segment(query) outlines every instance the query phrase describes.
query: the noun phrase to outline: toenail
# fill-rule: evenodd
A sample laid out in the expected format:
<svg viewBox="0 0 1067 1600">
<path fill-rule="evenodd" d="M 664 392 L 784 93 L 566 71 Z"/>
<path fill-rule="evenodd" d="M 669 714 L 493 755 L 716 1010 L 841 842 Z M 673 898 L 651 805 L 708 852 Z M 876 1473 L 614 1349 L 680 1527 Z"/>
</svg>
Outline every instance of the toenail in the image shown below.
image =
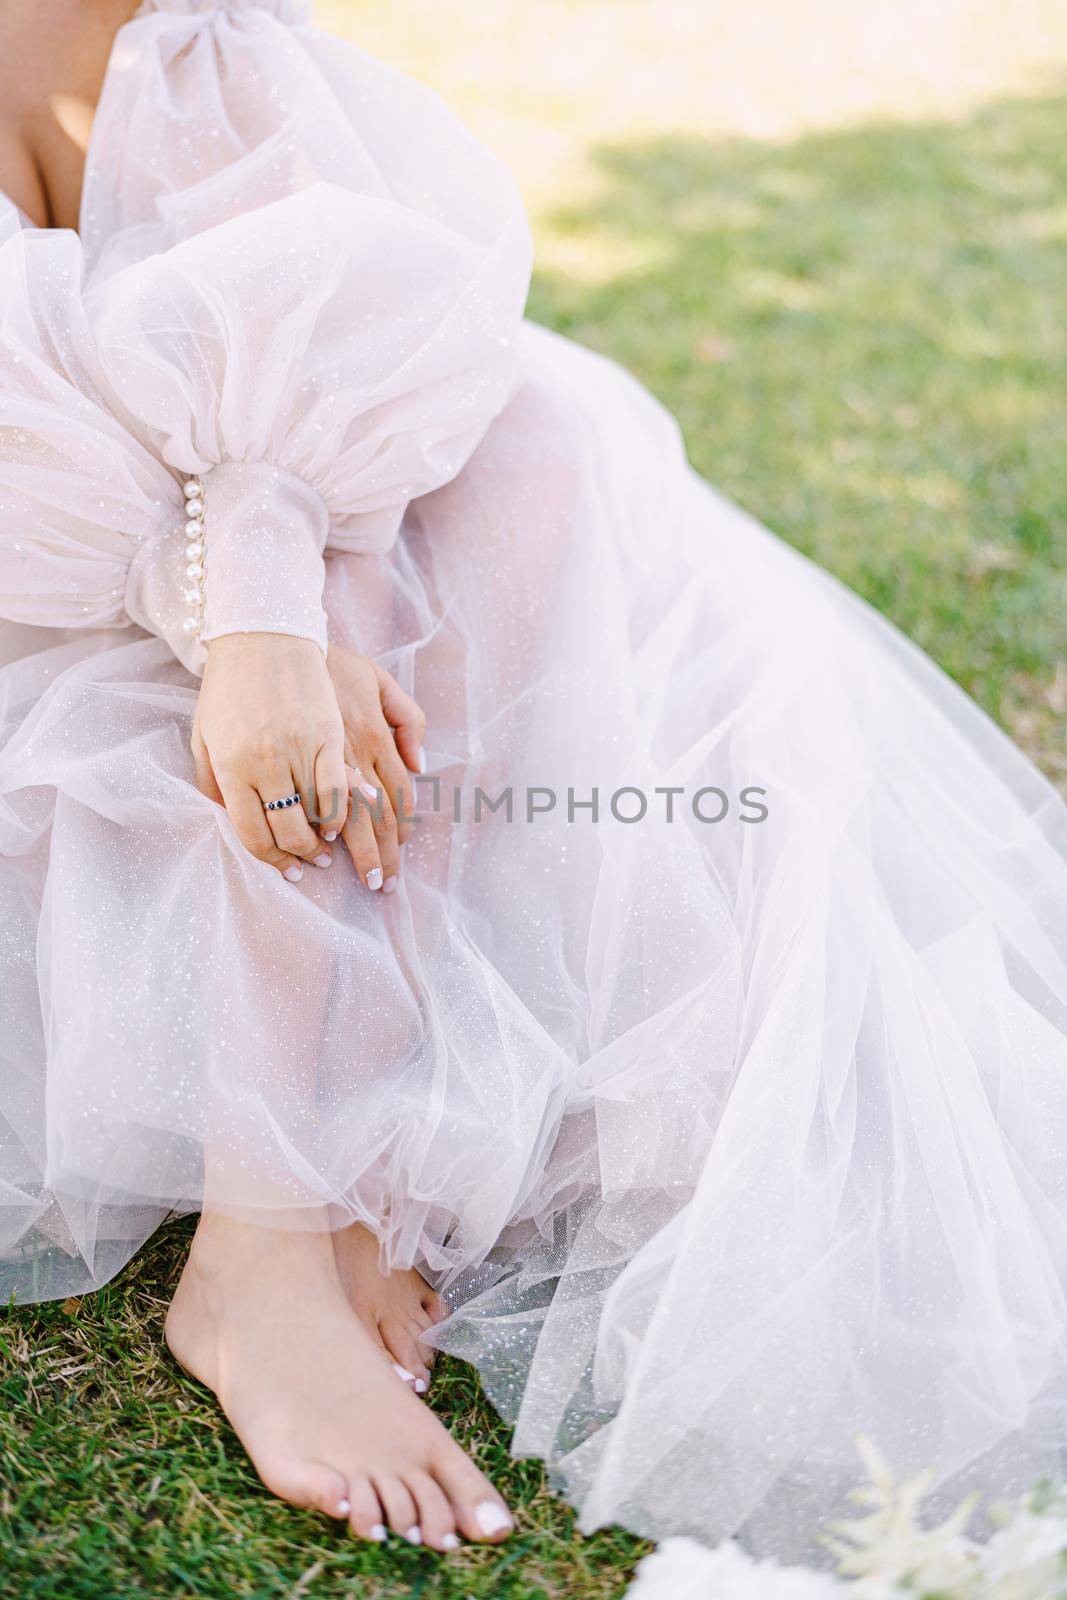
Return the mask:
<svg viewBox="0 0 1067 1600">
<path fill-rule="evenodd" d="M 407 1541 L 413 1545 L 420 1545 L 422 1542 L 422 1534 L 419 1526 L 415 1525 L 406 1532 L 404 1536 Z"/>
<path fill-rule="evenodd" d="M 475 1509 L 476 1520 L 482 1532 L 488 1536 L 513 1527 L 513 1520 L 499 1503 L 487 1501 L 479 1504 Z"/>
<path fill-rule="evenodd" d="M 337 1502 L 336 1510 L 338 1515 L 347 1516 L 351 1509 L 351 1505 L 349 1499 L 342 1499 Z"/>
<path fill-rule="evenodd" d="M 368 1531 L 368 1536 L 372 1541 L 381 1542 L 385 1540 L 387 1536 L 387 1530 L 383 1524 L 379 1523 L 373 1525 Z"/>
<path fill-rule="evenodd" d="M 428 1385 L 424 1379 L 419 1378 L 415 1380 L 414 1386 L 416 1393 L 422 1394 L 426 1393 Z"/>
<path fill-rule="evenodd" d="M 460 1545 L 460 1541 L 458 1537 L 455 1533 L 450 1532 L 442 1537 L 442 1548 L 449 1551 L 458 1549 Z"/>
<path fill-rule="evenodd" d="M 413 1383 L 417 1382 L 415 1375 L 397 1363 L 392 1363 L 394 1370 L 403 1381 Z"/>
</svg>

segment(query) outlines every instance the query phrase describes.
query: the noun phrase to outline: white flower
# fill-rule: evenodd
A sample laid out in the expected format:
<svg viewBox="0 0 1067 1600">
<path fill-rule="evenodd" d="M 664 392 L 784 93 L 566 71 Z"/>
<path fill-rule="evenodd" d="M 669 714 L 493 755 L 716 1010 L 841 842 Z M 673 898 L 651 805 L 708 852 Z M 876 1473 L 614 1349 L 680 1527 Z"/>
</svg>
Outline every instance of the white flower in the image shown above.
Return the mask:
<svg viewBox="0 0 1067 1600">
<path fill-rule="evenodd" d="M 1044 1484 L 1017 1503 L 993 1508 L 988 1515 L 998 1529 L 985 1544 L 971 1539 L 965 1531 L 973 1509 L 973 1499 L 965 1500 L 943 1523 L 930 1527 L 919 1522 L 922 1502 L 933 1479 L 930 1472 L 899 1481 L 868 1440 L 860 1444 L 869 1482 L 851 1496 L 864 1513 L 834 1524 L 826 1544 L 838 1559 L 838 1575 L 751 1559 L 733 1539 L 710 1549 L 689 1538 L 670 1538 L 640 1564 L 627 1600 L 935 1600 L 1067 1600 L 1067 1488 Z"/>
<path fill-rule="evenodd" d="M 845 1590 L 852 1600 L 893 1600 L 897 1597 L 936 1594 L 944 1600 L 972 1600 L 982 1592 L 975 1586 L 981 1577 L 981 1549 L 963 1533 L 973 1510 L 973 1499 L 966 1500 L 942 1523 L 928 1529 L 920 1525 L 917 1514 L 933 1476 L 927 1472 L 899 1482 L 869 1440 L 857 1441 L 869 1473 L 869 1486 L 854 1491 L 852 1498 L 857 1504 L 870 1508 L 867 1514 L 830 1525 L 836 1537 L 826 1542 L 838 1559 L 839 1572 L 853 1581 Z"/>
<path fill-rule="evenodd" d="M 1021 1506 L 991 1539 L 984 1551 L 983 1568 L 986 1584 L 981 1596 L 990 1600 L 1058 1600 L 1067 1594 L 1067 1516 L 1061 1499 L 1044 1512 L 1034 1511 L 1030 1505 Z"/>
<path fill-rule="evenodd" d="M 774 1561 L 753 1562 L 734 1540 L 726 1540 L 712 1550 L 688 1538 L 670 1538 L 639 1564 L 634 1584 L 628 1592 L 626 1600 L 847 1600 L 848 1592 L 830 1575 L 805 1568 L 779 1566 Z"/>
</svg>

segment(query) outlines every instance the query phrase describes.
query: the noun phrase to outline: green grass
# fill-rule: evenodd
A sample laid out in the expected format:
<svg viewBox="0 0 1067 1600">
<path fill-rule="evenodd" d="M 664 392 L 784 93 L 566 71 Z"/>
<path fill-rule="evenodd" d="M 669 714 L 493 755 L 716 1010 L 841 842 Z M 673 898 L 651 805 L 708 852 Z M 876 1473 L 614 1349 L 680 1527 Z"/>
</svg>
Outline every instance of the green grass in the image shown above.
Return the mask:
<svg viewBox="0 0 1067 1600">
<path fill-rule="evenodd" d="M 520 1516 L 520 1531 L 501 1551 L 468 1547 L 446 1560 L 394 1541 L 385 1547 L 368 1546 L 320 1516 L 293 1510 L 267 1495 L 208 1394 L 177 1368 L 161 1339 L 162 1320 L 192 1229 L 189 1220 L 168 1226 L 121 1276 L 93 1297 L 8 1311 L 0 1322 L 0 1594 L 7 1600 L 98 1600 L 253 1597 L 257 1600 L 381 1600 L 424 1596 L 439 1600 L 553 1600 L 558 1597 L 606 1600 L 623 1592 L 626 1574 L 643 1545 L 618 1531 L 581 1539 L 566 1508 L 549 1491 L 536 1463 L 507 1461 L 507 1436 L 466 1367 L 447 1360 L 434 1379 L 434 1405 L 482 1466 L 507 1491 Z"/>
<path fill-rule="evenodd" d="M 790 540 L 847 580 L 917 638 L 1062 783 L 1067 782 L 1067 316 L 1067 98 L 1053 93 L 1005 99 L 950 119 L 829 128 L 775 143 L 673 130 L 626 141 L 585 139 L 581 198 L 540 196 L 535 222 L 543 259 L 532 296 L 533 315 L 625 362 L 680 416 L 696 466 Z M 425 1597 L 429 1600 L 606 1600 L 621 1593 L 643 1545 L 619 1532 L 582 1540 L 534 1463 L 508 1463 L 506 1434 L 463 1367 L 448 1362 L 435 1386 L 434 1406 L 519 1509 L 520 1534 L 503 1552 L 466 1550 L 448 1563 L 409 1548 L 366 1549 L 320 1519 L 277 1505 L 261 1488 L 207 1396 L 178 1372 L 161 1343 L 162 1315 L 190 1225 L 169 1227 L 115 1283 L 91 1299 L 7 1312 L 0 1323 L 0 1593 L 24 1600 L 123 1600 L 127 1597 Z"/>
<path fill-rule="evenodd" d="M 542 270 L 534 286 L 532 314 L 627 364 L 680 417 L 694 465 L 733 497 L 891 616 L 1025 745 L 1052 776 L 1067 784 L 1067 148 L 1062 138 L 1067 98 L 999 103 L 959 123 L 875 126 L 813 135 L 782 145 L 675 137 L 593 152 L 603 178 L 598 201 L 548 213 L 549 253 L 577 270 Z"/>
</svg>

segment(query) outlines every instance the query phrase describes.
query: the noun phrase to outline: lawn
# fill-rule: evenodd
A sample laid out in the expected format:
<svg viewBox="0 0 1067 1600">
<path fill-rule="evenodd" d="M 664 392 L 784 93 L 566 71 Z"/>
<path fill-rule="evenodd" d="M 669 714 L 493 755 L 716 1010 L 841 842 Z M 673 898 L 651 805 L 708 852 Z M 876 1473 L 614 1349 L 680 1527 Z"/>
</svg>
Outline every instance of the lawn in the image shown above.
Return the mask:
<svg viewBox="0 0 1067 1600">
<path fill-rule="evenodd" d="M 1067 788 L 1067 11 L 1058 0 L 1018 0 L 1008 27 L 1002 0 L 811 1 L 765 0 L 744 9 L 706 0 L 365 0 L 323 0 L 322 20 L 437 83 L 518 172 L 531 208 L 541 258 L 531 306 L 535 317 L 626 362 L 681 418 L 695 464 L 783 535 L 861 591 L 917 639 Z M 322 1521 L 270 1501 L 205 1395 L 175 1369 L 160 1342 L 162 1314 L 190 1228 L 176 1222 L 116 1282 L 94 1298 L 8 1312 L 0 1323 L 0 1594 L 25 1600 L 209 1597 L 424 1597 L 428 1600 L 607 1600 L 621 1594 L 642 1544 L 618 1532 L 581 1540 L 534 1463 L 508 1463 L 507 1437 L 463 1367 L 446 1364 L 433 1403 L 519 1508 L 520 1534 L 501 1553 L 467 1550 L 447 1562 L 408 1548 L 365 1549 Z"/>
</svg>

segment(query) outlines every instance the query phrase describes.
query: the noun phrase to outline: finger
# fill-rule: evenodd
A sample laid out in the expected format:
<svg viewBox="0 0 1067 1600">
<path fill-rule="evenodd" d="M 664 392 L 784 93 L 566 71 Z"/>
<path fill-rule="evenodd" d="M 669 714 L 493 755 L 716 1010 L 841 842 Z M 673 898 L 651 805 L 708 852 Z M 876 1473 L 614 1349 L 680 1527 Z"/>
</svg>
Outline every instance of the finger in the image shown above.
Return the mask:
<svg viewBox="0 0 1067 1600">
<path fill-rule="evenodd" d="M 331 864 L 331 854 L 318 834 L 310 827 L 302 805 L 298 803 L 278 806 L 277 802 L 300 792 L 296 787 L 297 777 L 291 772 L 280 786 L 273 782 L 259 787 L 266 823 L 279 849 L 289 854 L 311 862 L 318 867 L 325 868 Z"/>
<path fill-rule="evenodd" d="M 341 747 L 331 745 L 320 750 L 316 759 L 314 775 L 316 794 L 316 825 L 324 840 L 331 842 L 337 838 L 347 818 L 349 803 L 348 775 L 346 771 Z"/>
<path fill-rule="evenodd" d="M 367 773 L 356 763 L 355 757 L 347 758 L 345 768 L 349 791 L 353 797 L 358 793 L 373 805 L 377 803 L 379 796 L 378 785 L 373 781 L 375 774 L 372 766 Z"/>
<path fill-rule="evenodd" d="M 376 767 L 375 772 L 381 797 L 370 813 L 385 885 L 393 884 L 385 892 L 391 892 L 395 887 L 400 865 L 397 819 L 385 785 Z"/>
<path fill-rule="evenodd" d="M 349 817 L 342 831 L 342 838 L 359 875 L 368 889 L 373 892 L 381 889 L 384 879 L 372 818 L 368 810 L 369 802 L 355 792 Z"/>
<path fill-rule="evenodd" d="M 197 787 L 202 794 L 219 804 L 224 804 L 223 796 L 216 779 L 211 763 L 209 754 L 197 727 L 194 725 L 191 742 L 191 749 L 195 766 Z"/>
<path fill-rule="evenodd" d="M 260 796 L 253 788 L 241 782 L 230 783 L 224 774 L 220 780 L 223 802 L 241 842 L 254 857 L 274 867 L 290 882 L 298 882 L 303 875 L 303 865 L 290 854 L 280 849 L 267 825 Z"/>
<path fill-rule="evenodd" d="M 380 754 L 375 769 L 376 775 L 384 788 L 392 806 L 396 823 L 398 843 L 402 846 L 411 835 L 413 826 L 412 819 L 416 797 L 414 783 L 390 738 Z"/>
<path fill-rule="evenodd" d="M 426 722 L 424 714 L 417 703 L 386 670 L 374 664 L 379 684 L 383 714 L 393 731 L 399 754 L 411 772 L 425 772 L 425 760 L 423 749 Z"/>
</svg>

